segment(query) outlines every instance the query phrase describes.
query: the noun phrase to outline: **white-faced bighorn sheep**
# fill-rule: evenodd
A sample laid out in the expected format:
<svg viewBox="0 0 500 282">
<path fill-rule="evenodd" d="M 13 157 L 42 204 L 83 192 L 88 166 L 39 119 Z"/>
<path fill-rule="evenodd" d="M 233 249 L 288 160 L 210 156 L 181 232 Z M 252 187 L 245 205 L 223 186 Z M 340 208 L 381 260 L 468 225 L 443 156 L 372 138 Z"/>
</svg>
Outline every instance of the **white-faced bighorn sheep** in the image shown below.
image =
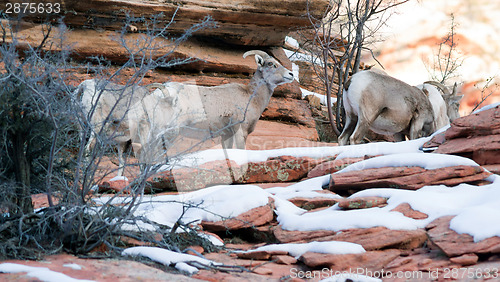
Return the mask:
<svg viewBox="0 0 500 282">
<path fill-rule="evenodd" d="M 265 52 L 257 50 L 245 52 L 243 58 L 254 54 L 257 65 L 257 69 L 249 84 L 245 85 L 236 83 L 231 83 L 213 87 L 208 87 L 169 82 L 150 94 L 145 87 L 137 87 L 128 89 L 124 92 L 122 86 L 120 99 L 114 98 L 112 93 L 115 85 L 109 83 L 104 88 L 95 87 L 95 82 L 85 81 L 79 86 L 79 91 L 83 91 L 83 97 L 82 101 L 85 109 L 91 109 L 97 102 L 96 111 L 90 119 L 95 128 L 102 128 L 102 123 L 117 120 L 117 124 L 106 132 L 114 132 L 113 139 L 118 144 L 121 169 L 126 163 L 121 155 L 124 142 L 131 142 L 138 147 L 142 147 L 140 160 L 151 164 L 152 160 L 145 156 L 150 148 L 158 148 L 164 141 L 180 135 L 202 139 L 221 136 L 224 148 L 232 148 L 234 143 L 238 149 L 244 149 L 247 137 L 254 129 L 258 120 L 268 104 L 276 86 L 294 81 L 293 73 L 285 68 L 275 59 Z M 111 111 L 113 118 L 106 118 Z M 122 170 L 117 172 L 121 176 Z"/>
<path fill-rule="evenodd" d="M 450 94 L 448 98 L 448 108 L 444 99 L 434 87 L 441 89 L 447 89 L 435 83 L 426 83 L 419 88 L 411 86 L 382 72 L 369 70 L 359 72 L 353 75 L 343 98 L 346 114 L 346 122 L 345 127 L 339 139 L 339 145 L 356 144 L 360 143 L 368 130 L 385 135 L 393 135 L 397 140 L 401 140 L 407 135 L 411 140 L 424 136 L 428 136 L 436 130 L 448 124 L 450 120 L 450 115 L 447 111 L 454 115 L 454 104 L 458 104 L 460 97 L 452 97 L 449 91 L 444 94 Z M 458 107 L 456 107 L 456 116 L 458 116 Z"/>
<path fill-rule="evenodd" d="M 459 112 L 460 101 L 463 97 L 463 95 L 456 95 L 457 89 L 457 83 L 455 83 L 451 92 L 450 92 L 448 88 L 441 83 L 433 81 L 427 81 L 422 84 L 415 86 L 421 89 L 426 89 L 429 93 L 437 91 L 440 95 L 444 100 L 446 107 L 446 112 L 450 122 L 460 117 Z"/>
</svg>

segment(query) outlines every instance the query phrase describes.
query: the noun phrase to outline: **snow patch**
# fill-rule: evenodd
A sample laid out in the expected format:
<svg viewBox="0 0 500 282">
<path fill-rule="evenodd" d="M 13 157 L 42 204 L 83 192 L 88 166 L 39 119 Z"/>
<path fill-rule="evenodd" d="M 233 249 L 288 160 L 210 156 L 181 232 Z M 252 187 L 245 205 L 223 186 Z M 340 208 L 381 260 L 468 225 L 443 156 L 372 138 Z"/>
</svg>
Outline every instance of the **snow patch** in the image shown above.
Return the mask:
<svg viewBox="0 0 500 282">
<path fill-rule="evenodd" d="M 161 263 L 167 266 L 174 265 L 178 270 L 186 272 L 190 274 L 197 273 L 198 269 L 187 264 L 186 262 L 196 262 L 200 263 L 204 265 L 216 265 L 220 264 L 207 259 L 192 255 L 179 253 L 164 249 L 156 247 L 133 247 L 125 249 L 122 253 L 123 256 L 141 256 L 149 258 L 154 261 Z"/>
<path fill-rule="evenodd" d="M 400 154 L 386 155 L 384 156 L 376 157 L 355 163 L 337 172 L 339 173 L 362 170 L 367 169 L 389 167 L 421 167 L 428 170 L 460 165 L 469 166 L 478 166 L 477 163 L 470 159 L 454 155 L 438 154 L 408 153 L 404 153 Z"/>
<path fill-rule="evenodd" d="M 116 176 L 109 180 L 110 182 L 113 181 L 119 181 L 123 180 L 124 181 L 128 181 L 128 178 L 124 176 Z"/>
<path fill-rule="evenodd" d="M 300 243 L 278 244 L 274 244 L 263 246 L 252 250 L 246 251 L 241 252 L 244 253 L 249 253 L 261 251 L 283 251 L 287 252 L 292 256 L 298 258 L 307 252 L 312 252 L 326 254 L 357 254 L 364 253 L 365 249 L 361 245 L 353 243 L 347 242 L 334 241 L 330 241 L 318 242 L 314 241 L 307 243 Z"/>
<path fill-rule="evenodd" d="M 63 267 L 67 267 L 75 270 L 81 270 L 82 268 L 83 267 L 79 265 L 74 263 L 69 263 L 71 264 L 63 264 Z"/>
<path fill-rule="evenodd" d="M 317 93 L 301 88 L 300 87 L 301 91 L 303 100 L 306 96 L 312 95 L 319 98 L 322 105 L 328 105 L 326 95 L 324 95 Z M 335 97 L 331 97 L 331 101 L 330 106 L 332 106 L 337 102 L 337 98 Z"/>
<path fill-rule="evenodd" d="M 407 153 L 421 153 L 420 149 L 426 142 L 430 140 L 430 136 L 418 139 L 395 143 L 391 142 L 381 142 L 361 144 L 345 146 L 342 146 L 343 149 L 338 156 L 337 159 L 348 158 L 354 158 L 368 156 L 387 155 Z"/>
<path fill-rule="evenodd" d="M 2 263 L 0 266 L 0 273 L 13 273 L 26 272 L 27 276 L 36 278 L 45 282 L 58 282 L 62 281 L 67 282 L 91 282 L 95 280 L 90 280 L 76 279 L 68 276 L 62 273 L 57 272 L 53 271 L 48 268 L 44 267 L 35 267 L 12 263 Z"/>
<path fill-rule="evenodd" d="M 291 46 L 297 49 L 300 47 L 298 41 L 292 37 L 288 36 L 285 36 L 285 42 L 289 44 Z"/>
<path fill-rule="evenodd" d="M 496 103 L 495 103 L 488 105 L 487 105 L 479 109 L 475 110 L 472 114 L 476 114 L 483 111 L 495 108 L 499 106 L 500 106 L 500 102 Z"/>
<path fill-rule="evenodd" d="M 352 273 L 347 272 L 343 273 L 337 274 L 322 280 L 319 281 L 322 282 L 345 282 L 349 281 L 350 282 L 382 282 L 382 280 L 380 279 L 367 276 L 355 273 Z"/>
</svg>

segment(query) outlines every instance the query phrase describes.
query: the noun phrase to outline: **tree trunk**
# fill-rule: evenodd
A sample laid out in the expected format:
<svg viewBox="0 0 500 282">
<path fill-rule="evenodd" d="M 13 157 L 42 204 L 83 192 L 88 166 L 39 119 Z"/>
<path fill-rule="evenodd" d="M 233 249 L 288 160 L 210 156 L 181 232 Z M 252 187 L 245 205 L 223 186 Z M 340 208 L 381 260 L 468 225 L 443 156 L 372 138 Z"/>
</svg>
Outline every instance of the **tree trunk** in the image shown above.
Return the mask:
<svg viewBox="0 0 500 282">
<path fill-rule="evenodd" d="M 13 159 L 17 186 L 15 189 L 15 204 L 17 204 L 17 209 L 16 213 L 20 213 L 25 214 L 33 212 L 33 206 L 31 197 L 30 186 L 30 165 L 27 157 L 25 151 L 25 136 L 21 133 L 15 133 L 12 137 L 12 145 Z"/>
</svg>

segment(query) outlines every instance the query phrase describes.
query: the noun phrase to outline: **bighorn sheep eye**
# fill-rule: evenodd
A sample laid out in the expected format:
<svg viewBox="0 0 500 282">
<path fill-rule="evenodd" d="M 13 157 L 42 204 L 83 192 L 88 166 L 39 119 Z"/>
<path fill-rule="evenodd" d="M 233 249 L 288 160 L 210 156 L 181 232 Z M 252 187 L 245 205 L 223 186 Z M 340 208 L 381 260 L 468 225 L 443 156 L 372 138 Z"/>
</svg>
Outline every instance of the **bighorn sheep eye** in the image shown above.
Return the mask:
<svg viewBox="0 0 500 282">
<path fill-rule="evenodd" d="M 276 69 L 276 64 L 275 66 L 273 62 L 269 62 L 266 64 L 270 67 L 275 67 Z"/>
</svg>

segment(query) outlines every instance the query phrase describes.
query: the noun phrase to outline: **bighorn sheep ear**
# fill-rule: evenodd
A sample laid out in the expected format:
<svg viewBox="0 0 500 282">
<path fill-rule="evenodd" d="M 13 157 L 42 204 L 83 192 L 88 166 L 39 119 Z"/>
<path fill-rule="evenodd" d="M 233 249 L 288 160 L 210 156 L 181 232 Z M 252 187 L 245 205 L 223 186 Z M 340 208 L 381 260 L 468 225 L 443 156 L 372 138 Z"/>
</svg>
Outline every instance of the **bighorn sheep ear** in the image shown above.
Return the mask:
<svg viewBox="0 0 500 282">
<path fill-rule="evenodd" d="M 263 58 L 259 55 L 255 55 L 255 59 L 256 63 L 260 66 L 264 66 L 264 58 Z"/>
<path fill-rule="evenodd" d="M 252 51 L 248 51 L 243 54 L 243 58 L 245 58 L 250 55 L 255 55 L 255 59 L 256 63 L 260 66 L 263 66 L 266 59 L 270 57 L 266 52 L 258 50 L 250 50 Z"/>
</svg>

